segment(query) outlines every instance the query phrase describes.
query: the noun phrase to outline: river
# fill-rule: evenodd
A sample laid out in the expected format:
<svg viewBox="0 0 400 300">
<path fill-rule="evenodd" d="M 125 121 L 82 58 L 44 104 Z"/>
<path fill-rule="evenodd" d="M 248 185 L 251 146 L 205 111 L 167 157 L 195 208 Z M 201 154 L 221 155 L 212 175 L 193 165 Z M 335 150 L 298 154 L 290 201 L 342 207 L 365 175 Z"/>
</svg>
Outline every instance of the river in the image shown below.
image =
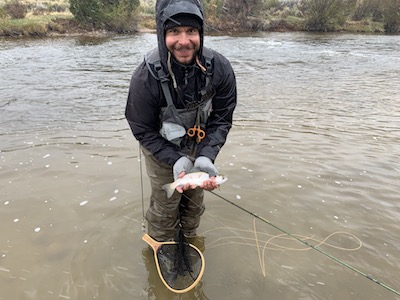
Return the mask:
<svg viewBox="0 0 400 300">
<path fill-rule="evenodd" d="M 205 256 L 206 268 L 201 283 L 188 294 L 175 295 L 166 290 L 155 272 L 151 252 L 142 240 L 142 185 L 144 206 L 148 206 L 149 184 L 146 175 L 141 176 L 138 146 L 123 118 L 130 77 L 146 51 L 156 46 L 156 36 L 150 32 L 131 36 L 95 37 L 67 37 L 36 39 L 0 39 L 0 233 L 0 300 L 20 299 L 105 299 L 211 299 L 216 300 L 257 299 L 326 299 L 355 300 L 399 299 L 395 292 L 400 290 L 400 199 L 399 194 L 400 172 L 400 36 L 333 33 L 262 33 L 232 36 L 206 36 L 205 44 L 224 54 L 231 62 L 237 77 L 239 98 L 231 133 L 216 162 L 218 169 L 230 179 L 216 192 L 220 197 L 207 192 L 205 202 L 207 207 L 200 226 L 198 244 Z M 315 246 L 311 248 L 300 242 L 296 238 Z M 261 220 L 239 208 L 261 216 Z"/>
</svg>

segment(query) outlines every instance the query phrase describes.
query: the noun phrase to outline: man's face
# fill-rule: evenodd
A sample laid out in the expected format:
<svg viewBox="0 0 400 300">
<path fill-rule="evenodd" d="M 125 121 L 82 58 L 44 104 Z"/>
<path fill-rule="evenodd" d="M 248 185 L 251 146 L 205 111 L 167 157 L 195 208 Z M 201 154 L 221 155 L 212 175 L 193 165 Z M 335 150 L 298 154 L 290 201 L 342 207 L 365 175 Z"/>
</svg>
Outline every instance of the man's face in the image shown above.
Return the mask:
<svg viewBox="0 0 400 300">
<path fill-rule="evenodd" d="M 190 64 L 194 59 L 196 54 L 200 47 L 200 34 L 198 29 L 192 27 L 184 26 L 181 26 L 166 30 L 165 40 L 166 46 L 173 56 L 179 63 L 184 64 Z"/>
</svg>

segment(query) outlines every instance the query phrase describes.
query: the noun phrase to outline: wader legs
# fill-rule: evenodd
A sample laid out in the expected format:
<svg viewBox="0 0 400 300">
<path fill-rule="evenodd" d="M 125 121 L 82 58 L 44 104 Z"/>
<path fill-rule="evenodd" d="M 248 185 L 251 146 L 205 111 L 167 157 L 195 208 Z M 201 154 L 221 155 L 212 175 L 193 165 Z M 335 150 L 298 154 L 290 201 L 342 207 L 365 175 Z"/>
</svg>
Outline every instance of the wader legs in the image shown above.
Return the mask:
<svg viewBox="0 0 400 300">
<path fill-rule="evenodd" d="M 173 176 L 172 167 L 161 162 L 155 159 L 147 150 L 143 149 L 146 163 L 146 167 L 151 186 L 151 191 L 150 204 L 146 214 L 148 234 L 156 240 L 161 241 L 173 240 L 175 236 L 180 223 L 186 236 L 192 236 L 196 235 L 196 230 L 200 222 L 200 218 L 204 211 L 203 197 L 204 191 L 198 188 L 186 191 L 182 194 L 175 192 L 171 198 L 167 198 L 166 193 L 162 188 L 164 184 L 173 182 Z"/>
</svg>

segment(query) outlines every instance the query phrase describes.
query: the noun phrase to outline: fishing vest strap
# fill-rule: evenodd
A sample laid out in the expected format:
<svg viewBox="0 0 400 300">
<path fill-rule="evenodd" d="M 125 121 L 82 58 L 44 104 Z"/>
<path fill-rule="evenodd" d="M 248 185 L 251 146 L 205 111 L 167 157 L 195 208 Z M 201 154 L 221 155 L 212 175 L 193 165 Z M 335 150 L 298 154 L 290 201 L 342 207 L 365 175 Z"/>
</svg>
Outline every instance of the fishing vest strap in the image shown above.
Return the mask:
<svg viewBox="0 0 400 300">
<path fill-rule="evenodd" d="M 158 62 L 155 62 L 155 68 L 157 72 L 157 74 L 160 80 L 162 89 L 165 97 L 166 98 L 167 106 L 174 106 L 171 93 L 169 87 L 168 82 L 169 84 L 169 80 L 166 74 L 163 69 L 162 65 L 161 65 L 160 61 L 156 61 Z"/>
<path fill-rule="evenodd" d="M 212 64 L 213 54 L 211 50 L 209 48 L 203 47 L 203 55 L 205 58 L 206 76 L 206 85 L 207 87 L 210 82 L 211 77 L 212 78 L 213 73 L 213 69 Z"/>
<path fill-rule="evenodd" d="M 187 132 L 187 128 L 192 129 L 193 133 L 197 132 L 197 144 L 205 137 L 205 132 L 200 128 L 205 126 L 209 113 L 211 110 L 211 100 L 215 93 L 215 91 L 211 84 L 211 80 L 213 73 L 212 63 L 213 57 L 213 52 L 207 48 L 203 48 L 203 56 L 205 60 L 206 73 L 205 74 L 206 79 L 205 86 L 200 92 L 202 97 L 202 103 L 194 110 L 195 115 L 189 110 L 184 110 L 186 112 L 178 111 L 174 104 L 170 88 L 170 79 L 161 62 L 158 47 L 145 54 L 145 62 L 148 69 L 153 78 L 160 82 L 163 94 L 167 103 L 167 107 L 162 109 L 161 126 L 160 132 L 163 137 L 175 144 L 182 147 L 183 137 Z M 189 127 L 193 126 L 187 122 L 188 118 L 195 118 L 195 127 Z M 194 137 L 195 134 L 191 135 L 192 131 L 188 131 L 188 137 Z M 189 150 L 188 144 L 186 144 Z"/>
<path fill-rule="evenodd" d="M 145 60 L 147 67 L 151 74 L 155 79 L 160 80 L 162 89 L 165 97 L 166 98 L 167 106 L 174 106 L 171 93 L 168 85 L 169 79 L 166 73 L 165 72 L 160 60 L 158 49 L 157 48 L 152 50 L 145 55 Z"/>
<path fill-rule="evenodd" d="M 167 75 L 161 62 L 158 48 L 155 48 L 146 53 L 145 58 L 146 65 L 151 74 L 155 79 L 160 81 L 163 92 L 167 102 L 167 106 L 174 106 L 172 96 L 169 87 L 169 79 Z M 209 85 L 213 74 L 213 70 L 212 61 L 214 56 L 212 50 L 203 46 L 203 55 L 205 59 L 206 75 L 206 82 L 205 87 L 207 88 Z"/>
</svg>

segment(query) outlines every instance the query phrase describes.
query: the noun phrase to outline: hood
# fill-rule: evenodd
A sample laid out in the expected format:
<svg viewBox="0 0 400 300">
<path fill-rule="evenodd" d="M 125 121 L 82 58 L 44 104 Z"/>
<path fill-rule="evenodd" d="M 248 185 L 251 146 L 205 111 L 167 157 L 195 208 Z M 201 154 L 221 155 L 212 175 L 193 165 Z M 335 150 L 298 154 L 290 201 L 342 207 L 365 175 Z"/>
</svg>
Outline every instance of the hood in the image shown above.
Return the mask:
<svg viewBox="0 0 400 300">
<path fill-rule="evenodd" d="M 201 5 L 200 0 L 157 0 L 156 5 L 156 23 L 157 33 L 158 47 L 161 60 L 162 64 L 166 67 L 168 52 L 165 42 L 165 31 L 164 26 L 166 21 L 178 14 L 188 14 L 192 15 L 200 20 L 201 25 L 200 34 L 200 43 L 199 56 L 201 56 L 202 51 L 203 47 L 204 29 L 204 21 L 203 10 Z"/>
</svg>

